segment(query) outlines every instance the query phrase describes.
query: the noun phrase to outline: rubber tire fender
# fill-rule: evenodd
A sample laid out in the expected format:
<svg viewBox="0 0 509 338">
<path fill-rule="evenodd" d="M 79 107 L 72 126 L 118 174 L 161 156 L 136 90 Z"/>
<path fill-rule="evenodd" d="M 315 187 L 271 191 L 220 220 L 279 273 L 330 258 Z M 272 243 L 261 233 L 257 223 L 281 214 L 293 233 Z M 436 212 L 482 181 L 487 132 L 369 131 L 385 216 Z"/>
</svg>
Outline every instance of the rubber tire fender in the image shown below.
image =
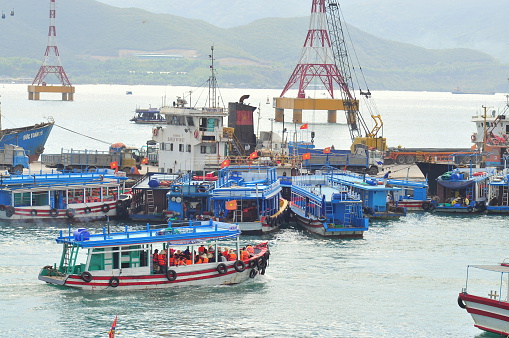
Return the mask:
<svg viewBox="0 0 509 338">
<path fill-rule="evenodd" d="M 53 209 L 50 209 L 49 213 L 52 217 L 56 218 L 54 217 L 58 217 L 59 213 L 59 212 L 56 208 L 51 208 Z"/>
<path fill-rule="evenodd" d="M 423 202 L 421 206 L 424 211 L 426 211 L 430 210 L 430 203 L 428 202 Z"/>
<path fill-rule="evenodd" d="M 236 262 L 235 260 L 234 266 L 233 264 L 235 270 L 238 272 L 242 272 L 246 269 L 246 265 L 243 261 L 239 260 L 237 260 Z"/>
<path fill-rule="evenodd" d="M 250 261 L 249 259 L 248 266 L 250 268 L 255 268 L 256 266 L 256 261 L 252 259 Z"/>
<path fill-rule="evenodd" d="M 114 276 L 110 278 L 109 282 L 109 286 L 116 288 L 120 283 L 119 278 L 118 278 Z"/>
<path fill-rule="evenodd" d="M 121 200 L 117 200 L 115 204 L 117 209 L 119 209 L 123 207 L 123 201 Z"/>
<path fill-rule="evenodd" d="M 459 295 L 457 301 L 460 308 L 465 309 L 466 307 L 466 306 L 463 302 L 460 296 Z"/>
<path fill-rule="evenodd" d="M 221 263 L 217 265 L 216 269 L 219 274 L 225 274 L 227 272 L 228 268 L 225 263 Z"/>
<path fill-rule="evenodd" d="M 250 279 L 251 278 L 255 278 L 258 273 L 257 272 L 255 269 L 252 269 L 249 274 Z"/>
<path fill-rule="evenodd" d="M 173 281 L 177 279 L 177 272 L 173 270 L 168 270 L 166 273 L 166 277 L 169 281 Z"/>
<path fill-rule="evenodd" d="M 473 209 L 474 210 L 472 206 L 468 206 L 467 208 L 467 212 L 471 213 L 472 211 L 473 213 Z"/>
<path fill-rule="evenodd" d="M 13 216 L 15 212 L 15 208 L 12 206 L 8 206 L 5 208 L 5 212 L 7 217 L 11 217 Z"/>
<path fill-rule="evenodd" d="M 259 257 L 256 261 L 256 264 L 259 270 L 264 269 L 266 265 L 266 261 L 264 257 L 263 256 Z"/>
<path fill-rule="evenodd" d="M 93 277 L 91 273 L 87 271 L 83 271 L 85 272 L 82 272 L 80 276 L 81 278 L 84 282 L 89 283 L 91 280 L 92 282 Z"/>
<path fill-rule="evenodd" d="M 73 209 L 67 209 L 66 212 L 66 216 L 69 218 L 73 218 L 75 214 L 75 210 Z"/>
<path fill-rule="evenodd" d="M 85 207 L 84 209 L 84 213 L 87 214 L 89 214 L 91 212 L 91 208 L 89 207 Z"/>
<path fill-rule="evenodd" d="M 101 210 L 105 213 L 109 212 L 110 210 L 110 206 L 108 204 L 104 204 L 101 206 Z"/>
<path fill-rule="evenodd" d="M 0 204 L 0 211 L 5 211 L 6 207 L 4 204 Z"/>
<path fill-rule="evenodd" d="M 32 209 L 30 212 L 30 215 L 33 216 L 37 216 L 37 212 L 38 213 L 36 209 Z"/>
</svg>

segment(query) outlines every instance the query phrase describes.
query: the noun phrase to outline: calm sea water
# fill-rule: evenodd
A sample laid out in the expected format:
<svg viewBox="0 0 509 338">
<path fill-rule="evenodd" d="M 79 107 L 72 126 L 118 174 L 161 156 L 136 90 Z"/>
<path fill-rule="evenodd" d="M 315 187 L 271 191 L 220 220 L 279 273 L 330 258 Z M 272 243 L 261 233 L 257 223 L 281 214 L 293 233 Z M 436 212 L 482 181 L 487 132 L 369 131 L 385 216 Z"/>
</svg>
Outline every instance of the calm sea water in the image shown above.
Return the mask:
<svg viewBox="0 0 509 338">
<path fill-rule="evenodd" d="M 373 222 L 362 240 L 322 239 L 290 225 L 273 234 L 261 237 L 243 236 L 247 241 L 269 241 L 272 254 L 266 275 L 237 286 L 190 287 L 167 290 L 124 292 L 85 292 L 48 285 L 36 279 L 40 268 L 59 260 L 61 247 L 54 242 L 59 230 L 67 227 L 63 224 L 0 224 L 0 336 L 15 337 L 49 335 L 53 337 L 105 337 L 116 314 L 121 337 L 164 337 L 185 336 L 238 337 L 286 336 L 385 337 L 493 337 L 473 327 L 473 320 L 455 301 L 464 284 L 467 264 L 494 264 L 509 256 L 506 240 L 509 236 L 509 223 L 505 217 L 480 215 L 467 217 L 414 213 L 398 221 Z M 170 99 L 185 92 L 185 88 L 137 86 L 78 86 L 74 102 L 50 101 L 27 101 L 26 85 L 0 85 L 4 127 L 25 125 L 41 121 L 46 116 L 53 116 L 58 125 L 112 143 L 118 141 L 141 147 L 150 137 L 151 126 L 132 125 L 128 121 L 136 106 L 160 106 L 163 94 Z M 384 134 L 391 145 L 447 147 L 468 147 L 473 128 L 470 118 L 482 105 L 497 106 L 504 96 L 454 95 L 447 93 L 379 92 L 373 94 L 385 124 Z M 46 147 L 49 153 L 65 148 L 107 149 L 107 145 L 55 127 Z M 260 130 L 270 130 L 273 113 L 266 100 L 279 92 L 267 90 L 222 90 L 227 102 L 249 93 L 251 104 L 261 106 Z M 347 144 L 348 134 L 344 125 L 332 126 L 319 124 L 309 127 L 317 132 L 316 145 L 325 146 L 332 142 L 337 148 Z M 307 121 L 324 122 L 325 116 L 310 112 Z M 104 223 L 91 223 L 90 227 L 103 227 Z M 272 129 L 282 128 L 282 124 L 272 123 Z M 125 96 L 125 90 L 133 90 L 133 96 Z"/>
</svg>

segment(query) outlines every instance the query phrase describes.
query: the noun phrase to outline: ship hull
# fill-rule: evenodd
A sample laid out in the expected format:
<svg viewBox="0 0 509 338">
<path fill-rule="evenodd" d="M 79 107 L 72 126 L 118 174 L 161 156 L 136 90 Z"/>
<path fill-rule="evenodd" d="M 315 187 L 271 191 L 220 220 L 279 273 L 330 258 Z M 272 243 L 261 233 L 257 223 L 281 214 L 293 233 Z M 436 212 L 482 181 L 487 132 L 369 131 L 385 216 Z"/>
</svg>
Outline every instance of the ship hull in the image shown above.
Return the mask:
<svg viewBox="0 0 509 338">
<path fill-rule="evenodd" d="M 45 144 L 49 136 L 54 124 L 53 122 L 48 122 L 19 128 L 5 129 L 1 132 L 0 149 L 2 149 L 5 144 L 11 144 L 19 146 L 23 148 L 29 157 L 29 162 L 31 163 L 38 160 L 40 155 L 44 150 Z"/>
</svg>

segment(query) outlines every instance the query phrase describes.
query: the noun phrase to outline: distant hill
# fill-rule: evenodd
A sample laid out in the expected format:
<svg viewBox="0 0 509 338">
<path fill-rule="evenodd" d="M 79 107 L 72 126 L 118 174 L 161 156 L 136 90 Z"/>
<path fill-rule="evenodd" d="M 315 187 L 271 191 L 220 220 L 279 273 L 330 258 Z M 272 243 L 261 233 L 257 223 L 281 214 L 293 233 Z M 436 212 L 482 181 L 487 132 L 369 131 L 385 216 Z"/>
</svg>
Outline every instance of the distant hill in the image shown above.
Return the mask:
<svg viewBox="0 0 509 338">
<path fill-rule="evenodd" d="M 344 14 L 346 22 L 369 33 L 385 39 L 408 43 L 427 48 L 470 48 L 485 52 L 504 62 L 509 62 L 509 36 L 506 32 L 508 24 L 509 2 L 505 0 L 480 1 L 476 0 L 362 0 L 338 0 Z M 98 0 L 104 3 L 119 7 L 138 7 L 157 13 L 166 13 L 191 18 L 200 19 L 222 27 L 240 26 L 262 18 L 275 17 L 285 18 L 307 16 L 310 11 L 312 0 L 277 0 L 260 0 L 249 2 L 241 0 L 211 0 L 207 1 L 197 0 L 187 0 L 184 7 L 181 1 L 173 0 Z"/>
<path fill-rule="evenodd" d="M 309 17 L 287 18 L 268 18 L 256 20 L 246 25 L 230 28 L 222 28 L 203 21 L 166 14 L 158 14 L 134 8 L 117 8 L 92 0 L 75 0 L 66 2 L 57 0 L 56 28 L 58 45 L 64 67 L 73 83 L 182 84 L 195 85 L 201 83 L 208 74 L 208 57 L 210 46 L 214 44 L 220 79 L 229 86 L 250 87 L 283 88 L 299 57 L 309 23 Z M 497 91 L 506 87 L 505 82 L 508 67 L 485 53 L 466 49 L 434 50 L 378 38 L 350 25 L 348 30 L 355 46 L 355 53 L 366 77 L 369 89 L 402 90 L 439 90 L 450 91 L 457 86 L 467 90 Z M 47 1 L 25 0 L 14 4 L 14 0 L 0 0 L 0 8 L 10 9 L 15 7 L 15 16 L 0 20 L 0 77 L 34 77 L 42 61 L 48 37 L 49 5 Z M 136 59 L 135 54 L 156 53 L 174 55 L 174 59 L 149 61 Z M 20 58 L 15 61 L 5 58 Z"/>
</svg>

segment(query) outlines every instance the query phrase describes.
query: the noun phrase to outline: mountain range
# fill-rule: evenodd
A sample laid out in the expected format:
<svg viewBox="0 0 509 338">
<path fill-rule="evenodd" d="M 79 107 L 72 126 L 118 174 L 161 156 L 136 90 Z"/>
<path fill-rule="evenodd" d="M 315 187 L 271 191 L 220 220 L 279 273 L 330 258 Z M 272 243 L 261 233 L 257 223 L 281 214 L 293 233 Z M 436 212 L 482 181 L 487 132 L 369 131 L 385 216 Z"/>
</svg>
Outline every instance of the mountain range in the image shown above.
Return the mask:
<svg viewBox="0 0 509 338">
<path fill-rule="evenodd" d="M 163 13 L 162 6 L 177 3 L 169 0 L 122 1 L 110 0 L 76 0 L 65 2 L 57 0 L 56 37 L 63 65 L 73 83 L 109 83 L 198 84 L 206 74 L 210 46 L 214 45 L 221 79 L 230 86 L 253 86 L 271 88 L 282 88 L 299 58 L 309 23 L 309 4 L 284 0 L 270 6 L 268 1 L 262 0 L 248 6 L 242 1 L 207 1 L 190 0 L 185 3 L 187 17 Z M 376 20 L 365 20 L 364 25 L 358 25 L 357 19 L 361 14 L 352 12 L 354 1 L 345 1 L 343 12 L 348 29 L 347 33 L 355 47 L 350 54 L 354 59 L 354 66 L 363 71 L 370 89 L 389 90 L 449 90 L 458 87 L 468 90 L 505 90 L 508 66 L 486 52 L 464 48 L 442 49 L 429 49 L 407 43 L 388 40 L 392 25 L 399 26 L 393 18 L 403 13 L 403 7 L 416 7 L 398 0 L 368 1 L 362 1 L 366 19 L 376 17 L 368 6 L 373 6 L 380 11 Z M 33 77 L 40 66 L 48 40 L 49 1 L 27 0 L 20 2 L 12 0 L 0 0 L 0 9 L 7 13 L 14 7 L 16 14 L 0 21 L 0 77 Z M 176 56 L 173 59 L 151 61 L 135 59 L 136 54 L 156 53 Z M 293 8 L 285 14 L 293 15 L 304 11 L 300 17 L 260 17 L 272 9 Z M 209 13 L 207 21 L 191 18 L 194 12 Z M 430 29 L 427 36 L 420 34 L 421 41 L 430 40 L 439 35 Z M 224 21 L 235 22 L 235 18 L 246 24 L 227 26 Z M 121 8 L 113 6 L 134 6 L 146 8 Z M 399 36 L 412 36 L 408 29 Z M 395 12 L 390 11 L 399 3 L 401 8 Z M 166 77 L 152 74 L 172 73 Z M 471 5 L 473 1 L 467 0 L 460 3 Z M 367 33 L 373 30 L 377 35 Z"/>
</svg>

